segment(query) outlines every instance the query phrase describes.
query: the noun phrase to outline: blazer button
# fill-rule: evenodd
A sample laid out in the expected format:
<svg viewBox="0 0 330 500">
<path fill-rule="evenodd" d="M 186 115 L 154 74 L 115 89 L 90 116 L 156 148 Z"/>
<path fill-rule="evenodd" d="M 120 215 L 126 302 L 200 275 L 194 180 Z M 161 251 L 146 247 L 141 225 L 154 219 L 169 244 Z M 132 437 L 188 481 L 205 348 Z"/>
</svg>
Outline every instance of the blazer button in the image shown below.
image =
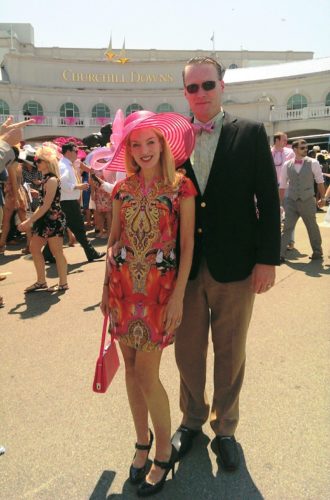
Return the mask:
<svg viewBox="0 0 330 500">
<path fill-rule="evenodd" d="M 201 206 L 202 208 L 206 207 L 206 203 L 205 202 L 201 202 Z"/>
<path fill-rule="evenodd" d="M 200 235 L 203 231 L 202 230 L 202 229 L 203 228 L 198 228 L 197 231 Z"/>
</svg>

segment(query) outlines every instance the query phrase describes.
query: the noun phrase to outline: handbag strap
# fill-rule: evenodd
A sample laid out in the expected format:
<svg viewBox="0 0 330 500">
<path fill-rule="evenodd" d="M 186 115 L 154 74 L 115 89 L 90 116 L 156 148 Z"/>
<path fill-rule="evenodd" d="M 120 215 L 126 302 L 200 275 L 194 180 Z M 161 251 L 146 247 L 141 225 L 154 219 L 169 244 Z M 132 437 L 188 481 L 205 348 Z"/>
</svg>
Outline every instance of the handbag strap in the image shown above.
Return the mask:
<svg viewBox="0 0 330 500">
<path fill-rule="evenodd" d="M 100 356 L 104 355 L 103 354 L 105 342 L 106 333 L 107 329 L 108 319 L 108 314 L 104 315 L 103 327 L 102 332 L 102 336 L 100 350 Z"/>
</svg>

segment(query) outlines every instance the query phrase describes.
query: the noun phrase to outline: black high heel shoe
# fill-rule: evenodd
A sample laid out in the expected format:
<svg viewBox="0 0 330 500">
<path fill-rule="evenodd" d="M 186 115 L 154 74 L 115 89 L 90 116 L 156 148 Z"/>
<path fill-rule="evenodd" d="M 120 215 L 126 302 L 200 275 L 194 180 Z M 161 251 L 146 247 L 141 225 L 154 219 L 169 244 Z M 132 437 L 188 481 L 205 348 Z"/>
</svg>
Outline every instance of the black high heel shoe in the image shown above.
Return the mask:
<svg viewBox="0 0 330 500">
<path fill-rule="evenodd" d="M 129 479 L 132 484 L 137 484 L 139 483 L 145 478 L 147 465 L 148 461 L 148 457 L 149 453 L 148 453 L 145 464 L 143 467 L 139 468 L 135 467 L 132 465 L 130 466 L 129 475 Z M 150 436 L 148 445 L 143 445 L 136 443 L 134 447 L 138 450 L 150 451 L 153 441 L 154 437 L 152 432 L 150 428 L 149 430 Z M 133 458 L 133 462 L 136 455 L 136 453 Z"/>
<path fill-rule="evenodd" d="M 137 490 L 137 496 L 144 497 L 152 495 L 161 491 L 164 486 L 168 474 L 172 469 L 172 479 L 174 478 L 175 472 L 175 464 L 178 460 L 178 453 L 172 444 L 172 449 L 170 458 L 168 462 L 161 462 L 154 458 L 154 464 L 166 471 L 163 476 L 157 483 L 153 484 L 149 483 L 145 480 L 142 484 L 140 484 Z"/>
</svg>

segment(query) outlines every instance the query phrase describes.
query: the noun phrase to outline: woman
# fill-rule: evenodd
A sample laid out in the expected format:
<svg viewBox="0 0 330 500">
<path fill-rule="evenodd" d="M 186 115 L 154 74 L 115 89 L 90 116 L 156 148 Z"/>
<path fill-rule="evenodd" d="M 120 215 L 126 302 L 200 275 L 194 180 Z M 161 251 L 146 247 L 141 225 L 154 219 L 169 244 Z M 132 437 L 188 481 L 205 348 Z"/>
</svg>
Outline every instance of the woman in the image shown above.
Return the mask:
<svg viewBox="0 0 330 500">
<path fill-rule="evenodd" d="M 148 496 L 162 489 L 169 471 L 173 473 L 177 455 L 175 448 L 171 446 L 171 430 L 169 401 L 164 388 L 159 379 L 159 368 L 163 349 L 174 342 L 175 330 L 181 322 L 183 298 L 192 260 L 194 223 L 194 197 L 197 193 L 190 180 L 175 171 L 175 160 L 180 161 L 182 149 L 188 157 L 194 143 L 194 133 L 188 120 L 175 113 L 156 114 L 144 111 L 131 114 L 125 121 L 121 142 L 113 158 L 106 168 L 120 169 L 125 162 L 128 177 L 116 184 L 113 193 L 113 219 L 108 245 L 109 258 L 106 269 L 101 305 L 102 313 L 110 315 L 110 329 L 119 343 L 125 362 L 127 392 L 137 437 L 136 451 L 130 470 L 130 481 L 134 484 L 141 483 L 137 490 L 138 496 Z M 149 413 L 154 427 L 156 445 L 155 458 L 150 470 L 146 476 L 148 456 L 153 440 L 153 433 L 148 428 Z M 180 225 L 180 264 L 177 269 L 176 252 L 177 230 Z"/>
<path fill-rule="evenodd" d="M 25 293 L 33 292 L 37 290 L 60 291 L 64 291 L 68 290 L 67 277 L 67 263 L 63 253 L 63 235 L 65 227 L 65 216 L 61 209 L 60 202 L 60 189 L 59 170 L 56 149 L 49 146 L 43 146 L 36 151 L 36 163 L 40 172 L 43 174 L 42 189 L 42 198 L 39 206 L 29 219 L 19 225 L 19 230 L 24 231 L 29 231 L 32 227 L 32 236 L 30 244 L 30 248 L 37 274 L 37 281 L 32 285 L 25 289 Z M 59 277 L 59 284 L 52 287 L 48 288 L 45 276 L 45 263 L 42 250 L 47 242 L 51 251 L 56 260 L 56 264 Z"/>
<path fill-rule="evenodd" d="M 13 148 L 16 156 L 16 158 L 8 170 L 8 179 L 5 184 L 4 190 L 5 194 L 5 201 L 3 209 L 3 214 L 2 231 L 0 241 L 0 254 L 4 254 L 6 247 L 6 243 L 10 228 L 10 224 L 12 216 L 16 210 L 20 221 L 26 221 L 27 200 L 22 183 L 22 171 L 21 166 L 17 161 L 19 152 L 18 152 L 17 148 Z M 27 233 L 27 244 L 29 244 L 29 233 Z"/>
<path fill-rule="evenodd" d="M 97 177 L 94 172 L 91 175 L 91 196 L 95 203 L 95 209 L 94 213 L 95 223 L 95 228 L 99 233 L 99 237 L 103 239 L 108 239 L 111 227 L 112 215 L 112 204 L 111 195 L 102 189 L 102 183 L 103 179 L 102 172 L 99 172 Z"/>
</svg>

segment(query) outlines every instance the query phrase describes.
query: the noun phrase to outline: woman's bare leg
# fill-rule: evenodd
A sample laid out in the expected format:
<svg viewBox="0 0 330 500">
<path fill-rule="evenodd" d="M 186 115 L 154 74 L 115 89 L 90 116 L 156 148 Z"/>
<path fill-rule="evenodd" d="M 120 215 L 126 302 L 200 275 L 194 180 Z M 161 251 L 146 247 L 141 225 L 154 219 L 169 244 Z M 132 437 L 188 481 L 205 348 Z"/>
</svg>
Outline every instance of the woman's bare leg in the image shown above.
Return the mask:
<svg viewBox="0 0 330 500">
<path fill-rule="evenodd" d="M 156 447 L 155 456 L 158 460 L 167 462 L 171 454 L 171 429 L 170 410 L 168 397 L 159 377 L 159 369 L 162 352 L 161 350 L 150 352 L 137 351 L 135 365 L 135 377 L 140 386 L 146 402 L 146 404 L 152 420 L 155 433 L 156 443 Z M 153 464 L 147 476 L 147 480 L 152 483 L 157 482 L 162 478 L 165 472 L 164 470 Z"/>
<path fill-rule="evenodd" d="M 56 261 L 56 264 L 59 277 L 59 285 L 63 285 L 67 284 L 67 262 L 63 252 L 63 238 L 59 236 L 49 237 L 48 240 L 49 247 Z"/>
<path fill-rule="evenodd" d="M 10 207 L 6 206 L 6 203 L 3 208 L 3 214 L 2 231 L 0 241 L 0 247 L 5 247 L 7 239 L 8 234 L 10 229 L 10 222 L 12 215 L 14 211 L 15 210 Z"/>
<path fill-rule="evenodd" d="M 135 376 L 135 370 L 136 350 L 119 343 L 124 358 L 125 366 L 125 372 L 126 388 L 130 407 L 136 432 L 136 442 L 143 445 L 148 445 L 150 436 L 149 437 L 148 422 L 148 411 L 143 394 Z M 140 450 L 136 450 L 136 455 L 132 466 L 139 468 L 144 467 L 148 453 L 148 451 Z"/>
<path fill-rule="evenodd" d="M 33 235 L 30 242 L 30 249 L 33 259 L 34 264 L 37 274 L 37 282 L 42 283 L 46 283 L 45 268 L 45 263 L 44 258 L 42 253 L 42 249 L 45 244 L 45 239 L 37 235 Z"/>
</svg>

